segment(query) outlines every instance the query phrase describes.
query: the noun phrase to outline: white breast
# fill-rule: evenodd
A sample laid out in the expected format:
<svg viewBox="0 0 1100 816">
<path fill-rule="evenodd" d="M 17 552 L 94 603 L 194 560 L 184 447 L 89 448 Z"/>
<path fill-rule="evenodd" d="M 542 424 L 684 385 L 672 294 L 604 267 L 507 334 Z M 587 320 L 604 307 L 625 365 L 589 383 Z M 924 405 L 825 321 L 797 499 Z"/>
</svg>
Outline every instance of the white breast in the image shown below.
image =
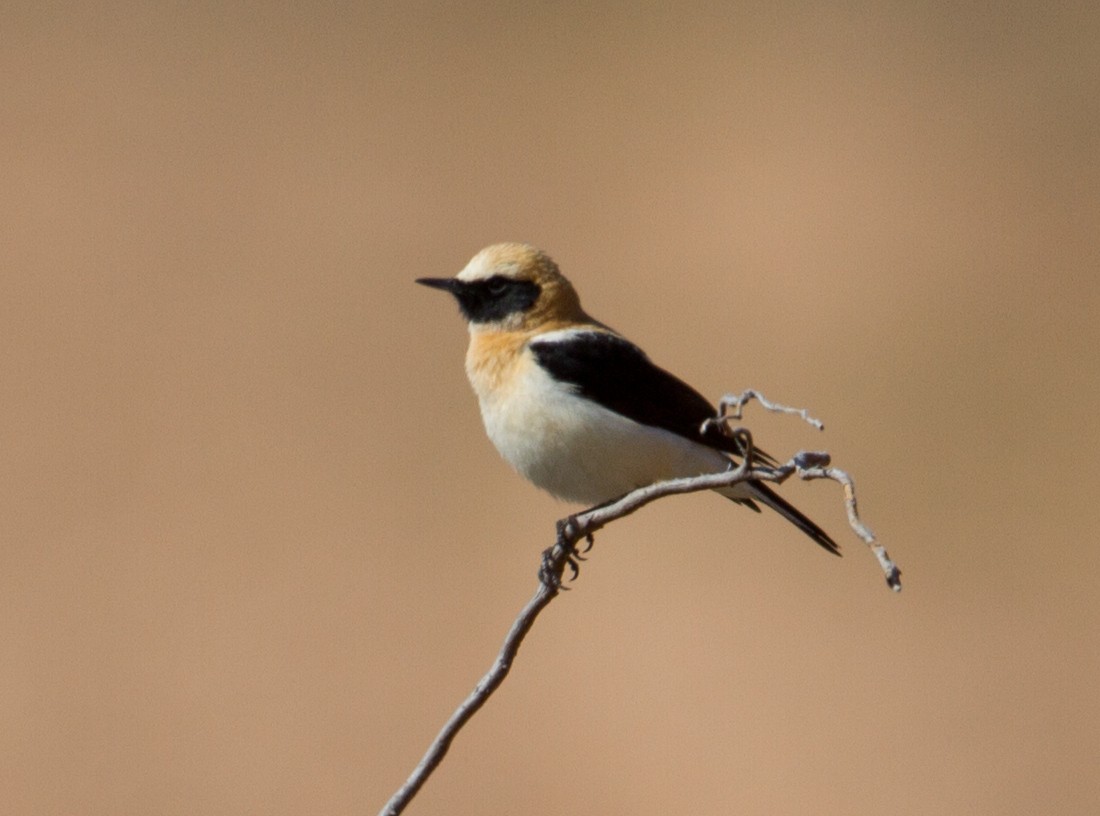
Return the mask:
<svg viewBox="0 0 1100 816">
<path fill-rule="evenodd" d="M 576 394 L 572 388 L 554 380 L 525 349 L 505 388 L 488 389 L 472 378 L 487 433 L 499 452 L 515 469 L 539 487 L 564 500 L 587 504 L 596 504 L 614 499 L 636 488 L 664 479 L 725 470 L 730 462 L 722 453 L 664 430 L 641 425 Z"/>
</svg>

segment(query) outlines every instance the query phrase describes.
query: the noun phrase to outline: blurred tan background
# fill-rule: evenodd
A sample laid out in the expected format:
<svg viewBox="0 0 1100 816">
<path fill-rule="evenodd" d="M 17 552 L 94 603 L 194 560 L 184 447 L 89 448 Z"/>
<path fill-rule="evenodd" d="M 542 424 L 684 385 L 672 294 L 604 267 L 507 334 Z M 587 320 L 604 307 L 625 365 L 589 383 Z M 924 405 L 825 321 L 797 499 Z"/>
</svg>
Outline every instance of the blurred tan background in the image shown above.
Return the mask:
<svg viewBox="0 0 1100 816">
<path fill-rule="evenodd" d="M 708 495 L 666 500 L 603 532 L 579 582 L 541 617 L 505 686 L 468 727 L 409 813 L 1090 814 L 1100 812 L 1100 607 L 1097 569 L 1100 330 L 1100 14 L 1094 4 L 599 4 L 185 4 L 9 4 L 0 52 L 0 383 L 0 812 L 11 814 L 374 814 L 409 773 L 445 719 L 488 667 L 514 615 L 534 591 L 538 555 L 567 509 L 512 475 L 486 440 L 461 367 L 466 334 L 452 302 L 411 280 L 455 273 L 480 246 L 500 240 L 529 240 L 550 250 L 578 286 L 588 307 L 712 397 L 751 386 L 823 417 L 827 433 L 749 409 L 757 439 L 777 455 L 822 446 L 857 477 L 864 516 L 905 570 L 906 591 L 893 597 L 872 558 L 848 532 L 835 486 L 791 483 L 783 491 L 845 542 L 845 559 L 829 558 L 776 516 L 755 516 Z"/>
</svg>

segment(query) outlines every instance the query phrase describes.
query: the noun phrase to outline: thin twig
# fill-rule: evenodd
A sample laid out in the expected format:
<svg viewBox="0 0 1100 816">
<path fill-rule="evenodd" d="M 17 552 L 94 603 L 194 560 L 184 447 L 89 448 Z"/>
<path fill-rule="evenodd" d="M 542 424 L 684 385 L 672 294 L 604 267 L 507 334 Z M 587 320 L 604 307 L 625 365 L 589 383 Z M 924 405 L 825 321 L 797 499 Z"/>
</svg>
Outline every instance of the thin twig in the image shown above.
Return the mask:
<svg viewBox="0 0 1100 816">
<path fill-rule="evenodd" d="M 560 591 L 560 588 L 540 581 L 539 589 L 517 617 L 506 637 L 499 654 L 491 667 L 447 722 L 409 778 L 380 812 L 380 816 L 396 816 L 402 812 L 443 759 L 457 733 L 485 703 L 506 677 L 522 642 L 538 615 Z M 559 576 L 565 565 L 564 553 L 559 568 Z"/>
<path fill-rule="evenodd" d="M 543 554 L 539 587 L 513 624 L 493 665 L 443 727 L 412 774 L 380 812 L 379 816 L 399 816 L 443 759 L 458 732 L 485 703 L 506 677 L 524 639 L 540 613 L 562 590 L 562 576 L 567 565 L 576 572 L 577 544 L 608 524 L 635 512 L 651 502 L 664 496 L 730 487 L 750 479 L 781 483 L 796 474 L 803 480 L 827 479 L 843 485 L 849 523 L 853 530 L 871 549 L 878 559 L 891 589 L 901 591 L 900 571 L 858 516 L 853 479 L 844 471 L 830 466 L 829 453 L 802 451 L 778 467 L 756 467 L 752 437 L 746 428 L 729 428 L 728 423 L 739 416 L 744 403 L 754 398 L 770 410 L 798 415 L 816 427 L 824 427 L 804 411 L 767 402 L 756 391 L 746 391 L 741 397 L 724 399 L 717 422 L 727 425 L 726 432 L 737 440 L 744 457 L 740 465 L 719 473 L 668 480 L 638 489 L 617 500 L 559 521 L 557 542 Z M 735 413 L 726 413 L 729 406 L 735 406 Z"/>
<path fill-rule="evenodd" d="M 810 416 L 807 409 L 798 409 L 772 402 L 766 399 L 762 393 L 752 389 L 748 389 L 737 396 L 725 395 L 719 403 L 719 419 L 731 418 L 737 420 L 741 420 L 743 407 L 750 401 L 756 400 L 767 410 L 774 412 L 799 416 L 806 422 L 819 430 L 824 430 L 824 424 L 819 420 Z"/>
</svg>

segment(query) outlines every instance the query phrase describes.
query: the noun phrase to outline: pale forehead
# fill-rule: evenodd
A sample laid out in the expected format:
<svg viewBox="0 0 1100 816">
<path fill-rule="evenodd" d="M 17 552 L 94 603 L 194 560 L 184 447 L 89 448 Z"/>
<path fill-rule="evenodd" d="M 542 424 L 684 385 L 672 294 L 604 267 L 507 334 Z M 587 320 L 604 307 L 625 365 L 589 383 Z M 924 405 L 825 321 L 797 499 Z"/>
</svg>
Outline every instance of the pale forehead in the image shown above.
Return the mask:
<svg viewBox="0 0 1100 816">
<path fill-rule="evenodd" d="M 467 282 L 487 279 L 495 275 L 518 279 L 533 279 L 537 274 L 541 255 L 538 250 L 526 244 L 509 244 L 493 245 L 481 250 L 456 277 Z"/>
</svg>

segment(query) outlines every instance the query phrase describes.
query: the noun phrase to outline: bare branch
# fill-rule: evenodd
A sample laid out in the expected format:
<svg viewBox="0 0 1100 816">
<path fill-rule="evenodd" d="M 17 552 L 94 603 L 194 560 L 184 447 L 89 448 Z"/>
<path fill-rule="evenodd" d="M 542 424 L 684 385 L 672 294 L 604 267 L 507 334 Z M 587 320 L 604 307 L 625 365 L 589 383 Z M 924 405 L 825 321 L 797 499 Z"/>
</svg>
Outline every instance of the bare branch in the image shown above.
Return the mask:
<svg viewBox="0 0 1100 816">
<path fill-rule="evenodd" d="M 727 395 L 719 402 L 719 421 L 727 418 L 741 420 L 743 407 L 749 402 L 755 399 L 767 410 L 774 412 L 799 416 L 806 422 L 819 430 L 824 430 L 824 424 L 819 420 L 810 416 L 806 409 L 798 409 L 771 402 L 764 397 L 762 393 L 750 389 L 737 396 Z"/>
<path fill-rule="evenodd" d="M 850 527 L 869 547 L 879 562 L 890 588 L 896 592 L 900 592 L 902 587 L 900 582 L 901 570 L 890 558 L 884 546 L 878 544 L 874 535 L 868 527 L 863 523 L 858 514 L 854 482 L 847 472 L 837 468 L 829 467 L 827 455 L 823 466 L 798 467 L 797 473 L 803 480 L 828 479 L 838 482 L 844 487 L 845 503 Z"/>
<path fill-rule="evenodd" d="M 486 702 L 507 676 L 520 645 L 540 612 L 559 592 L 560 588 L 541 582 L 538 590 L 521 612 L 513 624 L 493 665 L 454 713 L 430 746 L 426 754 L 411 775 L 380 812 L 380 816 L 396 816 L 401 813 L 442 761 L 457 733 Z M 558 569 L 559 578 L 565 564 L 565 556 L 563 553 Z"/>
<path fill-rule="evenodd" d="M 458 732 L 485 703 L 506 677 L 522 643 L 538 615 L 562 591 L 562 576 L 567 565 L 577 574 L 577 544 L 608 524 L 635 512 L 651 502 L 666 496 L 729 487 L 752 479 L 781 483 L 796 473 L 803 480 L 827 479 L 842 484 L 849 523 L 853 530 L 872 550 L 885 574 L 888 585 L 895 591 L 901 591 L 900 570 L 858 515 L 854 482 L 845 471 L 830 466 L 831 458 L 827 452 L 800 452 L 778 467 L 756 466 L 752 436 L 747 429 L 728 426 L 731 420 L 740 418 L 742 406 L 754 398 L 769 410 L 796 415 L 818 428 L 824 427 L 803 409 L 795 409 L 768 402 L 757 392 L 748 390 L 739 397 L 723 399 L 719 417 L 707 421 L 723 425 L 726 433 L 737 440 L 744 457 L 741 464 L 719 473 L 668 480 L 635 490 L 619 499 L 566 518 L 557 523 L 557 542 L 543 553 L 539 587 L 513 624 L 493 665 L 447 722 L 409 778 L 380 812 L 379 816 L 399 816 L 443 759 Z"/>
</svg>

